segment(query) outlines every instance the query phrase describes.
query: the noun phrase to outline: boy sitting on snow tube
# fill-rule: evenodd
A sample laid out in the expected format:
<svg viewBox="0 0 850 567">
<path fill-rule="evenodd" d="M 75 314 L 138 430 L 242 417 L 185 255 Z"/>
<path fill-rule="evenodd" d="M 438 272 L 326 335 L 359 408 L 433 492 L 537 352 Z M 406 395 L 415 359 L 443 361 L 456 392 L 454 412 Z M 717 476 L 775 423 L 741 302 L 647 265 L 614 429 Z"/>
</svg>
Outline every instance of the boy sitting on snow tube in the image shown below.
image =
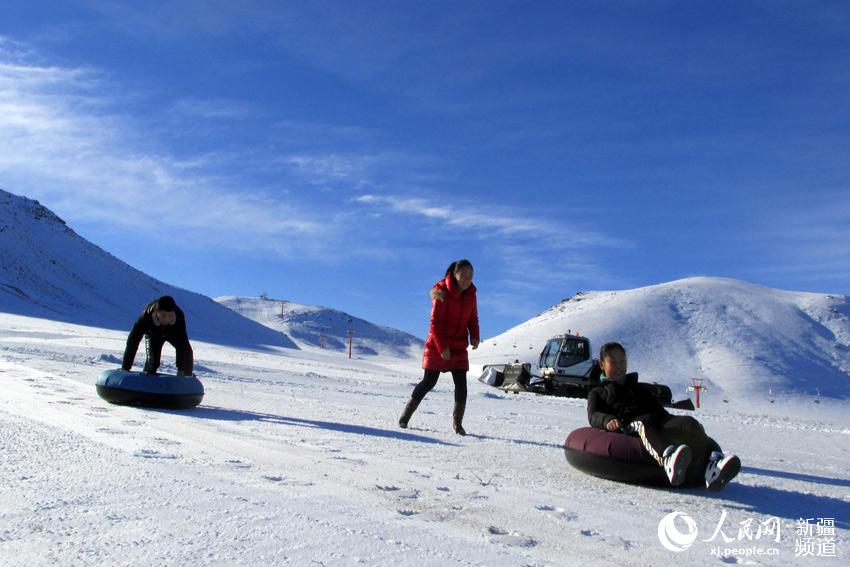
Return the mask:
<svg viewBox="0 0 850 567">
<path fill-rule="evenodd" d="M 701 424 L 691 416 L 673 416 L 646 390 L 638 386 L 637 373 L 627 374 L 627 355 L 624 347 L 615 341 L 604 344 L 600 352 L 599 364 L 603 372 L 602 383 L 588 394 L 588 416 L 591 427 L 611 432 L 620 432 L 638 437 L 645 452 L 664 470 L 671 486 L 678 486 L 685 482 L 688 467 L 705 467 L 705 486 L 712 491 L 719 491 L 739 472 L 741 465 L 739 458 L 734 455 L 725 456 L 718 450 L 710 451 L 717 445 L 706 434 Z"/>
</svg>

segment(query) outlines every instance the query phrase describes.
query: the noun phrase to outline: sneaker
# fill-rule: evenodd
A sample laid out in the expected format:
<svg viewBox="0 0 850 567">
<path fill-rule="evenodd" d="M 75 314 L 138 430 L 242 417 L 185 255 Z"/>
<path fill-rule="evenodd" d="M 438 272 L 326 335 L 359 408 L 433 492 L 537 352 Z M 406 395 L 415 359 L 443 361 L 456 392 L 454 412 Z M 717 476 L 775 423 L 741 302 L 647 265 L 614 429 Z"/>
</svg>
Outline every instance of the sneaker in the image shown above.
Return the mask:
<svg viewBox="0 0 850 567">
<path fill-rule="evenodd" d="M 721 453 L 717 452 L 713 452 L 705 471 L 705 476 L 706 486 L 709 491 L 719 491 L 723 489 L 727 483 L 737 475 L 741 467 L 740 459 L 736 455 L 725 456 Z"/>
<path fill-rule="evenodd" d="M 686 445 L 680 445 L 677 447 L 670 445 L 664 452 L 662 458 L 664 465 L 664 469 L 672 486 L 680 486 L 685 480 L 686 472 L 691 460 L 692 454 L 690 447 Z"/>
</svg>

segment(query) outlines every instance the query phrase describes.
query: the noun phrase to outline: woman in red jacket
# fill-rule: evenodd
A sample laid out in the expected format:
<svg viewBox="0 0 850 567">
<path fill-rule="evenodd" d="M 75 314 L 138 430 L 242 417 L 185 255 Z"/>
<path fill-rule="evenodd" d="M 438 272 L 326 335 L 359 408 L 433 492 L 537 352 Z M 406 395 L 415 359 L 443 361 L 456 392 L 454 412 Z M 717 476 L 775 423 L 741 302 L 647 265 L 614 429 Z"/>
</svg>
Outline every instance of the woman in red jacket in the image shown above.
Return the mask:
<svg viewBox="0 0 850 567">
<path fill-rule="evenodd" d="M 410 418 L 424 397 L 437 383 L 440 373 L 451 372 L 455 384 L 453 422 L 454 431 L 460 435 L 467 435 L 462 425 L 467 395 L 466 375 L 469 368 L 467 348 L 471 342 L 472 349 L 477 349 L 480 341 L 476 293 L 476 287 L 472 284 L 473 268 L 470 262 L 464 259 L 452 263 L 446 271 L 445 278 L 434 285 L 430 293 L 432 300 L 429 335 L 425 343 L 423 361 L 424 377 L 416 387 L 399 420 L 399 427 L 406 428 Z"/>
</svg>

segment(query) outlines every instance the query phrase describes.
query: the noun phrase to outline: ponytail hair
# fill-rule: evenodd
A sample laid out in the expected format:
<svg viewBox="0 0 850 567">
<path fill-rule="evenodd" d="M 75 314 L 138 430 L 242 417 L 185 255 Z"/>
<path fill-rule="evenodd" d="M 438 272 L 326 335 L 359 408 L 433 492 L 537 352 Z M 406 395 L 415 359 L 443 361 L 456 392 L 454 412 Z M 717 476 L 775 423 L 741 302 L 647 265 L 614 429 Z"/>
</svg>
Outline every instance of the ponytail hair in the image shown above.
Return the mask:
<svg viewBox="0 0 850 567">
<path fill-rule="evenodd" d="M 451 263 L 448 267 L 446 271 L 445 276 L 447 276 L 465 268 L 474 269 L 470 261 L 466 259 L 462 259 Z"/>
</svg>

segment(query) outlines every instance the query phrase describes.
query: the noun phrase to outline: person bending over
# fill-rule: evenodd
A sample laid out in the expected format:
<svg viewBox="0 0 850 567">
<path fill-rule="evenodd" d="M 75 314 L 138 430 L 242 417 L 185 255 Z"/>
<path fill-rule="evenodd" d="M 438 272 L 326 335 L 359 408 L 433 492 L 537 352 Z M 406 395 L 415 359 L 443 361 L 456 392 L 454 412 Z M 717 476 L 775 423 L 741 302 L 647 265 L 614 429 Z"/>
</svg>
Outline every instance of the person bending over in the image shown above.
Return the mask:
<svg viewBox="0 0 850 567">
<path fill-rule="evenodd" d="M 127 371 L 131 369 L 141 340 L 144 336 L 146 347 L 146 361 L 142 371 L 147 374 L 155 374 L 160 366 L 162 349 L 165 342 L 169 343 L 175 348 L 178 375 L 189 376 L 193 375 L 193 352 L 188 338 L 184 314 L 171 296 L 163 296 L 147 304 L 131 330 L 128 337 L 123 359 L 122 369 Z"/>
</svg>

